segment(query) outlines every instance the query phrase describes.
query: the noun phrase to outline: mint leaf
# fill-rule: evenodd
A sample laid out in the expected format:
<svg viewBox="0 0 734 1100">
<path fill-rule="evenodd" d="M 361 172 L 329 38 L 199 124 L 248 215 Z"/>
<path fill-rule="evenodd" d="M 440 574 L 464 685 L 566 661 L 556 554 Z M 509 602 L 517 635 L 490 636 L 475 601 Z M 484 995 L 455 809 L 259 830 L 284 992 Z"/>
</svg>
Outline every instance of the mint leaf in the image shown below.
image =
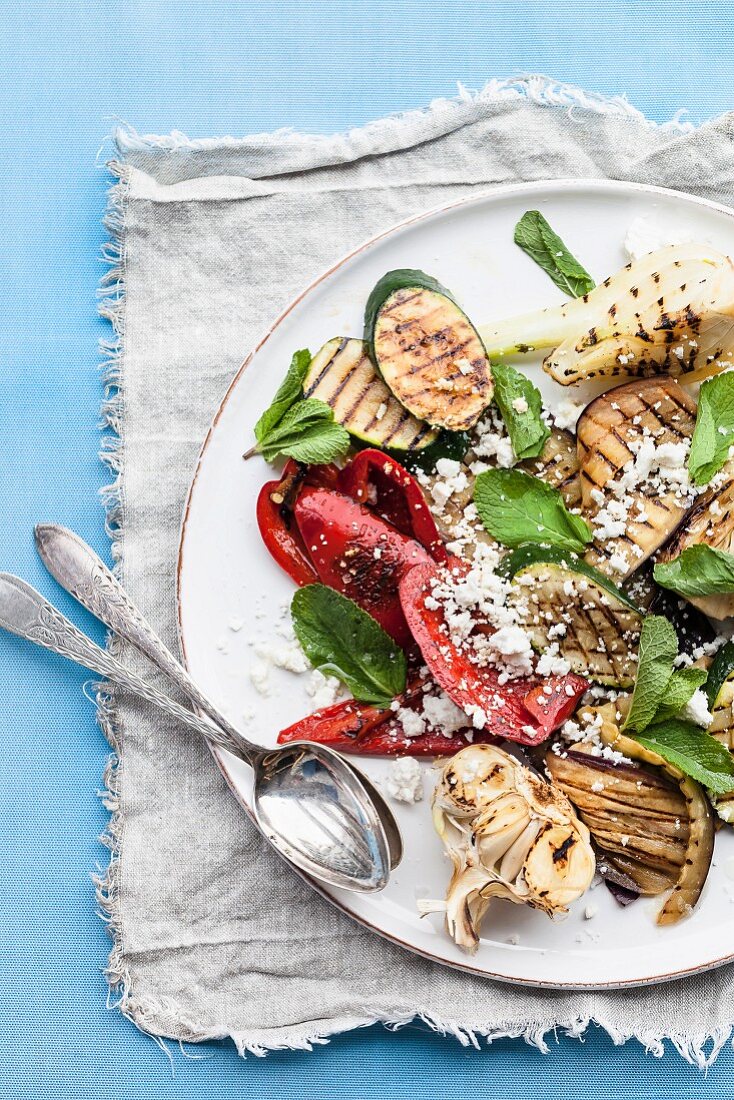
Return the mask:
<svg viewBox="0 0 734 1100">
<path fill-rule="evenodd" d="M 291 609 L 294 630 L 299 642 L 311 663 L 324 674 L 333 675 L 347 685 L 357 700 L 383 706 L 389 705 L 393 698 L 404 691 L 406 684 L 406 655 L 374 619 L 349 598 L 322 584 L 310 584 L 298 590 L 292 598 Z"/>
<path fill-rule="evenodd" d="M 721 689 L 734 670 L 734 642 L 728 641 L 718 651 L 709 669 L 706 684 L 706 692 L 709 711 L 712 710 L 716 703 Z"/>
<path fill-rule="evenodd" d="M 685 597 L 693 597 L 734 592 L 734 555 L 710 547 L 704 543 L 686 548 L 680 556 L 669 562 L 656 564 L 653 571 L 654 579 L 658 584 Z"/>
<path fill-rule="evenodd" d="M 271 404 L 261 416 L 255 425 L 254 432 L 257 441 L 260 445 L 279 423 L 284 415 L 301 396 L 304 380 L 311 362 L 310 352 L 305 348 L 294 353 L 288 371 Z"/>
<path fill-rule="evenodd" d="M 540 392 L 528 378 L 511 366 L 504 364 L 494 364 L 491 369 L 494 382 L 494 398 L 507 428 L 515 456 L 520 460 L 538 456 L 551 432 L 542 418 L 542 401 Z"/>
<path fill-rule="evenodd" d="M 532 210 L 525 213 L 515 227 L 514 241 L 521 248 L 545 271 L 559 288 L 573 297 L 581 297 L 594 289 L 595 283 L 592 278 L 569 251 L 563 241 L 551 228 L 548 222 L 538 210 Z"/>
<path fill-rule="evenodd" d="M 310 398 L 298 402 L 288 409 L 280 421 L 259 444 L 259 449 L 267 461 L 271 461 L 279 455 L 285 455 L 306 463 L 313 464 L 330 462 L 339 457 L 348 449 L 350 442 L 349 434 L 342 426 L 334 422 L 332 409 L 319 399 Z"/>
<path fill-rule="evenodd" d="M 534 476 L 515 469 L 493 469 L 480 474 L 475 480 L 474 499 L 480 517 L 487 531 L 499 542 L 511 548 L 516 548 L 525 543 L 542 543 L 581 554 L 591 539 L 591 531 L 586 521 L 568 511 L 560 492 Z"/>
<path fill-rule="evenodd" d="M 673 672 L 665 688 L 663 700 L 655 714 L 652 725 L 656 725 L 660 722 L 676 716 L 683 710 L 696 691 L 706 683 L 708 674 L 704 669 L 684 668 Z"/>
<path fill-rule="evenodd" d="M 729 449 L 734 443 L 734 374 L 723 373 L 703 383 L 699 392 L 697 416 L 688 462 L 688 470 L 695 485 L 705 485 L 725 464 L 729 455 Z"/>
<path fill-rule="evenodd" d="M 653 751 L 716 794 L 726 794 L 734 789 L 734 756 L 716 739 L 692 723 L 676 719 L 669 719 L 646 730 L 644 736 L 632 735 L 640 744 Z"/>
<path fill-rule="evenodd" d="M 638 670 L 630 710 L 622 728 L 643 731 L 650 725 L 664 700 L 666 689 L 673 673 L 673 665 L 678 652 L 677 636 L 674 628 L 668 620 L 660 616 L 647 616 L 643 622 L 639 647 Z"/>
</svg>

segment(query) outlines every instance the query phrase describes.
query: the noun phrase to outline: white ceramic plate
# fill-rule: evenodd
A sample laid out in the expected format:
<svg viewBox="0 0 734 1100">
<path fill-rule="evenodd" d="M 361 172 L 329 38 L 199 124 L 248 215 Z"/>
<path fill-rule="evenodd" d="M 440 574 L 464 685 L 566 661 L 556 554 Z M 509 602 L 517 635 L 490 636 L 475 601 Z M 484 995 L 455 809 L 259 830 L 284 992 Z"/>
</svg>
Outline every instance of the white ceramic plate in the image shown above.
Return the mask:
<svg viewBox="0 0 734 1100">
<path fill-rule="evenodd" d="M 303 689 L 305 677 L 273 668 L 271 695 L 260 696 L 247 674 L 255 660 L 252 639 L 273 640 L 279 607 L 289 601 L 294 587 L 261 545 L 255 522 L 255 495 L 272 471 L 259 458 L 243 463 L 242 450 L 296 348 L 308 347 L 315 352 L 330 336 L 361 334 L 363 305 L 375 281 L 390 268 L 422 268 L 451 288 L 476 324 L 563 299 L 546 275 L 513 244 L 513 226 L 527 209 L 539 208 L 593 276 L 602 279 L 625 263 L 622 243 L 632 220 L 641 214 L 734 255 L 734 218 L 729 210 L 672 192 L 603 181 L 556 181 L 500 188 L 477 198 L 421 216 L 364 245 L 317 281 L 283 314 L 234 379 L 202 448 L 184 516 L 179 561 L 179 617 L 182 652 L 192 675 L 234 723 L 263 745 L 274 745 L 278 731 L 315 708 Z M 538 912 L 494 901 L 477 955 L 468 958 L 447 939 L 440 916 L 418 919 L 416 898 L 443 897 L 450 869 L 431 827 L 428 800 L 434 773 L 426 766 L 426 800 L 411 807 L 395 806 L 405 841 L 405 859 L 380 895 L 358 895 L 330 889 L 326 896 L 355 919 L 406 948 L 443 963 L 504 980 L 556 987 L 606 987 L 652 982 L 719 965 L 734 958 L 731 936 L 734 894 L 734 834 L 727 830 L 717 837 L 714 864 L 695 915 L 671 929 L 658 929 L 653 921 L 659 902 L 642 900 L 622 911 L 602 885 L 582 899 L 565 922 L 553 923 Z M 216 754 L 234 794 L 246 805 L 251 795 L 248 768 L 228 753 Z M 534 365 L 530 369 L 551 409 L 561 398 L 578 398 L 578 392 L 562 390 Z M 389 761 L 360 761 L 378 785 L 385 779 Z M 583 917 L 587 904 L 598 910 L 591 920 Z M 246 623 L 238 632 L 229 625 L 238 618 Z"/>
</svg>

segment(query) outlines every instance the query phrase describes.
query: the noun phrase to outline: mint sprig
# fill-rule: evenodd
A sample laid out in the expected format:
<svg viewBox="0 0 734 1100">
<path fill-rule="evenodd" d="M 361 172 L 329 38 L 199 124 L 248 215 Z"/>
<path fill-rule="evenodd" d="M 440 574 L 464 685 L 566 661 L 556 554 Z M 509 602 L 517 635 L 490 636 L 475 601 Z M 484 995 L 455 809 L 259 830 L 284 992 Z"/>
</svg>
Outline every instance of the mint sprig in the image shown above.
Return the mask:
<svg viewBox="0 0 734 1100">
<path fill-rule="evenodd" d="M 538 210 L 532 210 L 525 213 L 515 227 L 514 241 L 521 248 L 546 272 L 557 286 L 572 297 L 581 297 L 594 289 L 595 281 L 570 252 L 563 241 L 551 228 L 544 216 Z"/>
</svg>

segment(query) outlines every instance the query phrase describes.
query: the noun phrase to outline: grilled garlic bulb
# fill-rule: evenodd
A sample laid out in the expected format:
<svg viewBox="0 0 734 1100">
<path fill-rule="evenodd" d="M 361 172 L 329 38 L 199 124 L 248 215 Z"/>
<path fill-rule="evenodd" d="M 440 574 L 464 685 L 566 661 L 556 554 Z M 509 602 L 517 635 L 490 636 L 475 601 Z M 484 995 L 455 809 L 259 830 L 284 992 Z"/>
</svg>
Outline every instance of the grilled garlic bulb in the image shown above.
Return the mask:
<svg viewBox="0 0 734 1100">
<path fill-rule="evenodd" d="M 580 822 L 567 798 L 506 752 L 489 744 L 475 744 L 460 751 L 445 765 L 433 797 L 433 823 L 454 866 L 445 902 L 425 902 L 420 904 L 421 912 L 445 911 L 448 932 L 459 946 L 470 952 L 476 951 L 481 923 L 493 896 L 536 908 L 551 916 L 566 912 L 569 904 L 586 892 L 594 875 L 595 861 L 586 826 Z"/>
</svg>

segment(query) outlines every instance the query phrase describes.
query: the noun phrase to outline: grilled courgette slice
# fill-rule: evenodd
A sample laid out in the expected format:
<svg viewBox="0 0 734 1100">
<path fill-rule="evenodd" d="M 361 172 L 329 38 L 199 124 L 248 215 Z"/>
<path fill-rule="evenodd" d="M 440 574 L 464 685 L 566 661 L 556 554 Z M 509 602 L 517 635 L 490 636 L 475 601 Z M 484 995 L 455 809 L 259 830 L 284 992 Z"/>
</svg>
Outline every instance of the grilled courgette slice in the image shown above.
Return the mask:
<svg viewBox="0 0 734 1100">
<path fill-rule="evenodd" d="M 389 272 L 378 282 L 369 297 L 365 312 L 365 336 L 373 361 L 387 385 L 401 404 L 416 417 L 451 431 L 464 431 L 475 425 L 492 399 L 493 385 L 489 360 L 477 331 L 446 289 L 433 278 L 420 271 L 402 269 Z"/>
<path fill-rule="evenodd" d="M 595 579 L 588 570 L 577 571 L 561 558 L 557 561 L 538 561 L 516 569 L 513 586 L 508 601 L 516 608 L 520 625 L 527 631 L 534 648 L 544 652 L 552 644 L 557 647 L 557 654 L 568 661 L 572 670 L 600 683 L 625 688 L 633 686 L 637 664 L 636 657 L 642 622 L 641 615 L 624 593 L 612 591 L 609 584 Z M 544 556 L 556 556 L 546 548 Z M 524 547 L 515 553 L 526 552 Z"/>
<path fill-rule="evenodd" d="M 331 407 L 336 421 L 344 426 L 351 435 L 374 446 L 399 451 L 422 450 L 436 441 L 439 433 L 426 423 L 415 418 L 397 401 L 376 371 L 363 341 L 354 338 L 337 337 L 328 341 L 313 358 L 304 382 L 304 397 L 320 399 Z"/>
</svg>

